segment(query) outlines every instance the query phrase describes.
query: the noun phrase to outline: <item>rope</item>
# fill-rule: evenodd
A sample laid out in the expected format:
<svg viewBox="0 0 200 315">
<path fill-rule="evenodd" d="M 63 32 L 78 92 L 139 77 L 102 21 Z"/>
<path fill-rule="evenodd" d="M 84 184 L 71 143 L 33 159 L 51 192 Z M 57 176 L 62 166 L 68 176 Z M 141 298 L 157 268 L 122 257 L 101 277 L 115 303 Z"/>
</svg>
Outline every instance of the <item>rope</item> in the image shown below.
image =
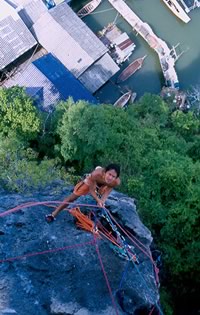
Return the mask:
<svg viewBox="0 0 200 315">
<path fill-rule="evenodd" d="M 125 241 L 117 229 L 117 225 L 126 236 L 150 259 L 154 266 L 155 270 L 156 278 L 158 277 L 158 273 L 159 269 L 156 266 L 151 255 L 148 254 L 142 247 L 146 249 L 145 245 L 135 238 L 132 234 L 121 227 L 106 208 L 100 208 L 104 211 L 106 218 L 114 232 L 117 234 L 117 239 L 112 235 L 102 225 L 101 228 L 103 230 L 98 233 L 102 235 L 107 239 L 120 248 L 124 248 L 127 254 L 130 259 L 128 262 L 132 261 L 130 254 L 133 256 L 135 255 L 126 247 Z M 97 235 L 93 233 L 94 237 L 94 241 L 82 244 L 79 244 L 57 248 L 40 252 L 36 252 L 14 257 L 7 258 L 0 261 L 2 263 L 12 261 L 45 254 L 52 253 L 86 245 L 95 245 L 95 246 L 104 276 L 106 280 L 107 285 L 111 298 L 116 314 L 118 315 L 118 311 L 115 303 L 110 285 L 105 271 L 99 250 L 96 240 Z M 40 205 L 44 205 L 46 206 L 54 204 L 63 204 L 63 201 L 44 201 L 40 202 L 30 202 L 17 206 L 2 213 L 0 213 L 0 217 L 3 217 L 7 215 L 18 211 L 22 209 Z M 138 268 L 135 263 L 133 263 L 140 277 L 144 283 L 148 291 L 150 292 L 145 280 L 142 276 Z M 119 288 L 121 288 L 123 282 L 128 269 L 128 263 L 122 275 Z M 97 211 L 100 207 L 96 205 L 84 204 L 76 204 L 76 206 L 89 207 L 94 207 Z M 156 302 L 155 306 L 156 305 L 161 315 L 163 314 L 158 304 Z M 153 307 L 149 315 L 151 315 L 154 309 Z M 66 206 L 72 203 L 66 202 Z M 70 212 L 73 209 L 65 209 Z M 120 240 L 122 246 L 119 245 L 118 242 Z M 141 244 L 141 246 L 137 244 L 137 242 Z M 91 232 L 91 226 L 89 226 L 90 230 Z M 112 221 L 114 221 L 114 225 Z M 92 228 L 94 227 L 92 224 Z M 95 224 L 96 227 L 96 221 Z"/>
<path fill-rule="evenodd" d="M 150 315 L 152 315 L 155 308 L 155 307 L 154 305 L 149 314 Z"/>
<path fill-rule="evenodd" d="M 134 265 L 139 276 L 143 282 L 146 288 L 150 295 L 151 295 L 151 292 L 144 278 L 139 270 L 139 269 L 136 265 L 135 263 Z M 164 315 L 160 307 L 156 301 L 155 304 L 157 307 L 159 311 L 160 315 Z"/>
<path fill-rule="evenodd" d="M 155 270 L 156 280 L 158 284 L 159 282 L 158 274 L 159 270 L 155 264 L 155 263 L 151 255 L 150 255 L 141 248 L 136 242 L 133 238 L 133 235 L 131 238 L 128 234 L 117 222 L 106 208 L 102 208 L 105 214 L 110 216 L 109 221 L 113 230 L 116 231 L 116 226 L 112 223 L 112 219 L 114 222 L 124 233 L 147 257 L 149 257 L 154 267 Z M 8 210 L 1 213 L 0 212 L 0 217 L 3 217 L 7 215 L 21 210 L 22 209 L 40 205 L 57 204 L 63 204 L 63 201 L 43 201 L 41 202 L 31 202 L 20 205 Z M 96 205 L 84 204 L 76 204 L 76 206 L 83 207 L 92 207 L 96 209 L 99 209 L 100 207 Z M 146 248 L 140 241 L 135 238 L 142 246 Z M 65 202 L 66 206 L 70 204 L 72 204 L 68 202 Z M 65 209 L 68 211 L 71 209 Z"/>
<path fill-rule="evenodd" d="M 102 13 L 109 11 L 114 10 L 114 8 L 112 8 L 108 9 L 99 11 L 97 11 L 89 14 L 92 15 Z"/>
<path fill-rule="evenodd" d="M 105 269 L 103 263 L 100 253 L 97 242 L 95 237 L 94 235 L 94 239 L 96 251 L 100 262 L 101 267 L 104 277 L 105 278 L 108 289 L 112 302 L 114 308 L 116 313 L 116 315 L 119 315 L 116 304 L 115 303 L 111 288 Z"/>
<path fill-rule="evenodd" d="M 41 202 L 31 202 L 23 204 L 20 205 L 10 209 L 1 213 L 0 212 L 0 217 L 3 217 L 7 215 L 21 210 L 22 209 L 31 207 L 40 205 L 57 204 L 63 204 L 63 201 L 43 201 Z M 88 207 L 92 207 L 97 209 L 101 208 L 100 207 L 96 205 L 84 204 L 76 204 L 76 206 Z M 65 202 L 66 206 L 67 206 L 73 203 Z M 65 209 L 68 211 L 71 209 Z"/>
<path fill-rule="evenodd" d="M 159 269 L 156 265 L 152 257 L 152 255 L 151 255 L 140 246 L 136 243 L 138 242 L 139 243 L 147 250 L 147 249 L 143 243 L 141 242 L 129 232 L 122 228 L 119 224 L 110 213 L 106 208 L 106 210 L 109 214 L 112 219 L 115 223 L 133 243 L 136 246 L 150 259 L 154 267 L 154 268 L 156 279 L 157 286 L 159 283 L 159 278 L 158 273 L 159 275 Z M 131 234 L 131 237 L 128 235 Z"/>
<path fill-rule="evenodd" d="M 123 273 L 122 274 L 122 275 L 119 286 L 117 291 L 121 289 L 122 285 L 123 282 L 127 273 L 130 261 L 131 260 L 129 260 L 126 265 Z"/>
<path fill-rule="evenodd" d="M 119 12 L 117 12 L 116 16 L 113 22 L 113 24 L 116 24 L 117 19 L 119 15 Z"/>
<path fill-rule="evenodd" d="M 0 263 L 9 262 L 17 260 L 20 260 L 26 258 L 35 256 L 42 255 L 50 253 L 53 253 L 66 250 L 69 249 L 83 246 L 88 245 L 94 245 L 94 241 L 90 241 L 92 242 L 89 242 L 78 244 L 68 246 L 52 249 L 39 252 L 36 252 L 23 255 L 14 257 L 10 257 L 5 259 L 0 260 Z"/>
</svg>

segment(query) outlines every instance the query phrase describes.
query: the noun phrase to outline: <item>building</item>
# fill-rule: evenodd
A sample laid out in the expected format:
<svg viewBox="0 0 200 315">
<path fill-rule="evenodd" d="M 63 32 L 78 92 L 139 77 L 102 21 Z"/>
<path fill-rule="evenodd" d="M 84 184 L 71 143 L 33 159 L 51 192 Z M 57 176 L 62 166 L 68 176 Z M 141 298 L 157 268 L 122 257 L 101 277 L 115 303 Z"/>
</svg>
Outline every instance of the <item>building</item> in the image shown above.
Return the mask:
<svg viewBox="0 0 200 315">
<path fill-rule="evenodd" d="M 65 1 L 41 15 L 33 25 L 31 29 L 32 33 L 40 44 L 49 52 L 62 62 L 65 67 L 77 78 L 83 83 L 91 93 L 95 92 L 111 78 L 119 69 L 119 68 L 109 55 L 108 53 L 108 49 L 73 11 L 67 4 Z"/>
<path fill-rule="evenodd" d="M 97 103 L 97 101 L 85 87 L 66 69 L 62 63 L 51 54 L 47 54 L 31 63 L 24 71 L 18 73 L 4 83 L 4 87 L 8 88 L 16 85 L 25 87 L 27 94 L 33 97 L 38 107 L 46 111 L 50 111 L 58 102 L 62 100 L 64 101 L 71 97 L 72 97 L 74 101 L 83 100 L 87 101 L 91 103 Z"/>
<path fill-rule="evenodd" d="M 43 0 L 5 0 L 9 5 L 13 7 L 23 21 L 25 23 L 29 30 L 35 22 L 39 19 L 41 15 L 48 11 L 47 7 L 45 5 L 42 1 Z"/>
<path fill-rule="evenodd" d="M 109 23 L 103 30 L 98 32 L 98 36 L 101 41 L 108 47 L 110 56 L 111 56 L 114 61 L 118 64 L 120 64 L 124 62 L 130 57 L 134 50 L 136 46 L 126 33 L 121 31 L 114 23 Z"/>
<path fill-rule="evenodd" d="M 19 16 L 17 12 L 13 7 L 3 0 L 0 0 L 0 71 L 1 71 L 10 64 L 25 53 L 35 46 L 37 42 L 24 23 Z"/>
</svg>

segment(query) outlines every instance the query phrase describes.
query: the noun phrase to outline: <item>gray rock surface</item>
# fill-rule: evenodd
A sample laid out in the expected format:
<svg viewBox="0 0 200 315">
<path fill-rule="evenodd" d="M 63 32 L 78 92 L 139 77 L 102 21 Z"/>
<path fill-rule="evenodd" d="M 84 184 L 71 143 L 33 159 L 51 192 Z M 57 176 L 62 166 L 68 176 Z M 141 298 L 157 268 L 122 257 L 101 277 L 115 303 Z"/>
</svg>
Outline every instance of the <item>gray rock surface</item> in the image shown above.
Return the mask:
<svg viewBox="0 0 200 315">
<path fill-rule="evenodd" d="M 44 219 L 45 215 L 54 209 L 44 205 L 28 206 L 12 213 L 0 217 L 0 314 L 5 315 L 17 314 L 22 315 L 45 315 L 49 314 L 66 315 L 111 315 L 120 314 L 145 315 L 149 313 L 153 305 L 158 304 L 159 294 L 156 284 L 154 270 L 150 259 L 135 245 L 135 251 L 139 260 L 139 266 L 118 256 L 110 246 L 110 242 L 105 239 L 98 240 L 97 244 L 109 283 L 112 291 L 115 308 L 111 298 L 96 250 L 93 234 L 76 228 L 75 220 L 67 211 L 63 211 L 52 224 L 47 224 Z M 152 241 L 151 233 L 141 222 L 136 210 L 134 200 L 114 191 L 110 196 L 106 205 L 117 222 L 130 231 L 141 242 L 146 246 L 145 252 L 151 253 L 149 247 Z M 0 214 L 12 208 L 31 202 L 54 201 L 63 200 L 66 195 L 70 193 L 72 187 L 65 188 L 56 183 L 41 191 L 35 191 L 31 195 L 9 194 L 2 190 L 0 192 Z M 90 196 L 80 197 L 75 204 L 89 204 L 94 203 Z M 4 260 L 12 257 L 20 258 L 5 262 Z M 88 207 L 83 209 L 85 213 L 92 209 Z M 126 239 L 131 246 L 130 240 Z"/>
</svg>

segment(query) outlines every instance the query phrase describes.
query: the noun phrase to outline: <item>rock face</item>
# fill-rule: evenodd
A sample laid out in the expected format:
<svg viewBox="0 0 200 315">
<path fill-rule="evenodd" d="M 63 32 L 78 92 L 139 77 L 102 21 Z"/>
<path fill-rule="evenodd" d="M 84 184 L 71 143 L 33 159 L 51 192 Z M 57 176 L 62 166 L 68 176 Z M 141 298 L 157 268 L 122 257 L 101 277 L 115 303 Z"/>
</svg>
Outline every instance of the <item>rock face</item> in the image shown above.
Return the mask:
<svg viewBox="0 0 200 315">
<path fill-rule="evenodd" d="M 75 220 L 67 211 L 63 211 L 52 224 L 47 224 L 44 219 L 45 215 L 53 210 L 45 205 L 26 206 L 17 211 L 1 215 L 6 211 L 17 206 L 31 202 L 54 201 L 63 200 L 70 192 L 72 187 L 64 188 L 60 185 L 54 184 L 41 191 L 34 192 L 28 196 L 16 194 L 9 194 L 3 191 L 0 192 L 0 304 L 0 314 L 8 315 L 12 314 L 25 315 L 45 315 L 49 314 L 66 315 L 122 315 L 126 314 L 137 315 L 144 315 L 149 314 L 153 306 L 157 305 L 159 297 L 155 278 L 154 269 L 150 260 L 146 253 L 150 254 L 149 247 L 152 241 L 151 233 L 142 223 L 139 218 L 135 207 L 134 200 L 120 193 L 114 192 L 110 195 L 106 205 L 115 219 L 145 245 L 145 249 L 139 242 L 139 247 L 135 246 L 135 251 L 139 260 L 139 265 L 120 257 L 112 248 L 109 241 L 105 239 L 98 239 L 95 244 L 93 234 L 77 228 L 75 224 Z M 90 204 L 94 201 L 87 195 L 78 199 L 76 204 L 84 203 Z M 84 208 L 85 213 L 89 212 L 92 208 Z M 127 243 L 131 245 L 131 241 L 126 238 Z M 9 262 L 4 260 L 9 258 Z"/>
</svg>

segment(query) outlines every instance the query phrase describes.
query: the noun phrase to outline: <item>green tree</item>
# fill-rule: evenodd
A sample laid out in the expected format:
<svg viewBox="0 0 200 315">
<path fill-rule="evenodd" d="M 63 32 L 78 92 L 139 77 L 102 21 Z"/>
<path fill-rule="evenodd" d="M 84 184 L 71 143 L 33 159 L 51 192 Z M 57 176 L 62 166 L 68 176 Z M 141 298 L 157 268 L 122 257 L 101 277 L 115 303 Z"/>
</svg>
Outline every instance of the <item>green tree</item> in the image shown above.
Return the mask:
<svg viewBox="0 0 200 315">
<path fill-rule="evenodd" d="M 169 112 L 170 112 L 169 108 L 165 102 L 158 96 L 149 94 L 145 94 L 139 101 L 139 102 L 135 104 L 131 107 L 132 115 L 133 115 L 138 118 L 142 122 L 143 120 L 143 124 L 152 126 L 156 124 L 162 127 L 163 127 L 167 124 L 169 116 Z"/>
<path fill-rule="evenodd" d="M 191 136 L 198 133 L 200 124 L 199 118 L 194 115 L 194 113 L 190 111 L 190 112 L 185 113 L 179 110 L 176 111 L 171 114 L 171 120 L 174 130 L 184 136 Z"/>
<path fill-rule="evenodd" d="M 0 90 L 0 132 L 6 135 L 11 131 L 13 131 L 19 136 L 23 138 L 30 139 L 34 138 L 39 130 L 40 126 L 40 121 L 38 116 L 37 111 L 33 104 L 33 100 L 26 94 L 24 89 L 20 87 L 16 86 L 8 89 L 2 88 Z"/>
</svg>

